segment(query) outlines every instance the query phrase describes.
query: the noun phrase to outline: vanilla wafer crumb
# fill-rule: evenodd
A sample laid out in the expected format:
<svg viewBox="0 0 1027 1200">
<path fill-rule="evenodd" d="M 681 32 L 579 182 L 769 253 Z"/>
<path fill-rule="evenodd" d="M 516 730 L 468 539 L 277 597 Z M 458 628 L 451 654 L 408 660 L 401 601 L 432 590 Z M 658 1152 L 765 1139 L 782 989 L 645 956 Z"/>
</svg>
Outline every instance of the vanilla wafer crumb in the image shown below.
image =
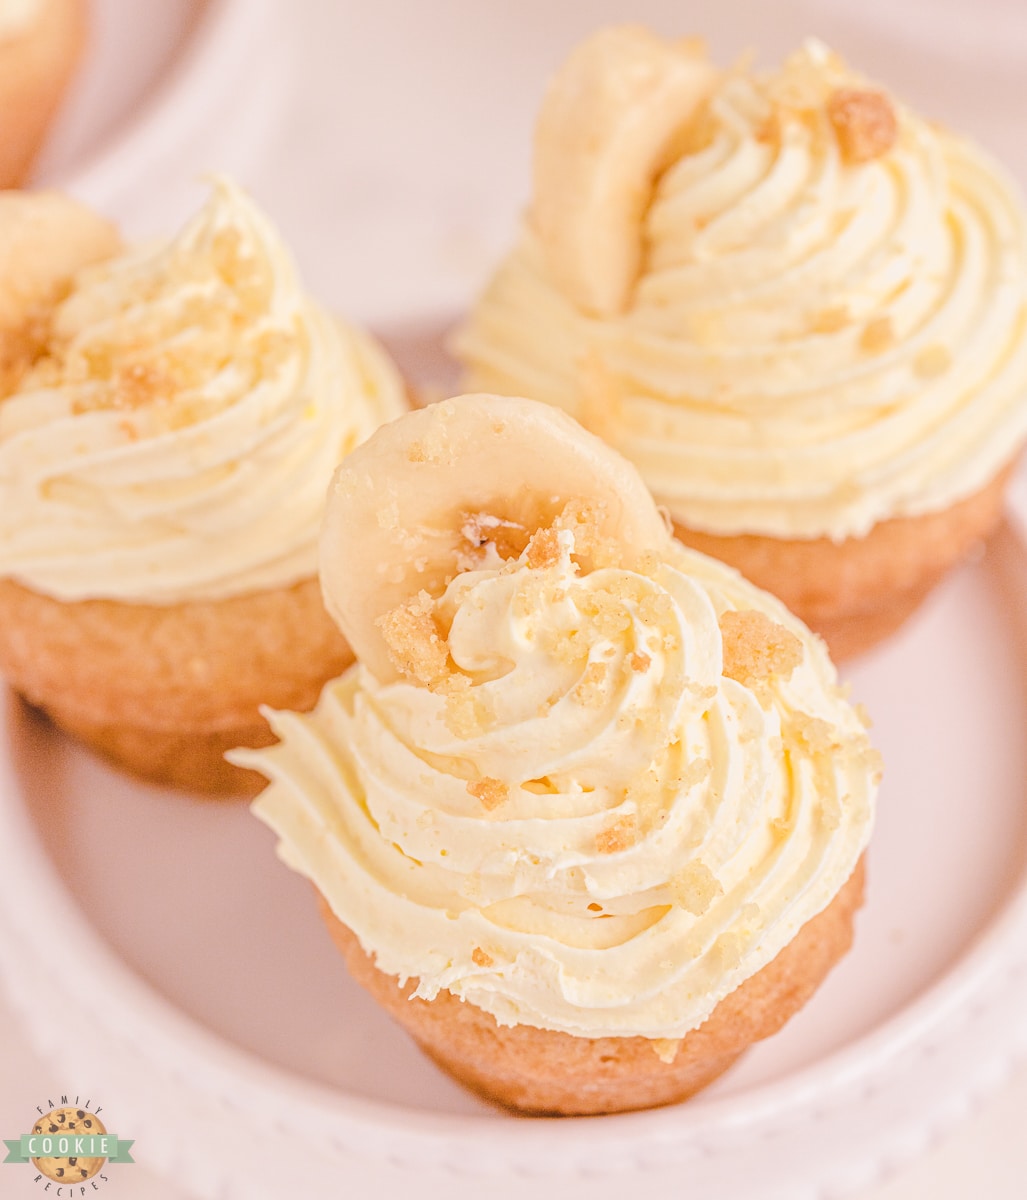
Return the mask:
<svg viewBox="0 0 1027 1200">
<path fill-rule="evenodd" d="M 764 683 L 775 676 L 786 681 L 803 659 L 803 647 L 798 637 L 757 610 L 724 611 L 719 621 L 723 642 L 723 675 L 749 687 Z"/>
<path fill-rule="evenodd" d="M 528 544 L 526 558 L 527 566 L 532 569 L 542 569 L 554 566 L 561 562 L 562 552 L 558 531 L 554 528 L 550 527 L 537 530 L 532 536 Z"/>
<path fill-rule="evenodd" d="M 676 780 L 677 785 L 680 790 L 689 790 L 697 784 L 703 782 L 709 775 L 712 769 L 712 765 L 709 759 L 702 757 L 696 757 L 685 764 Z"/>
<path fill-rule="evenodd" d="M 634 844 L 637 840 L 638 828 L 637 818 L 632 812 L 621 817 L 595 836 L 596 851 L 601 854 L 610 854 L 625 850 Z"/>
<path fill-rule="evenodd" d="M 723 887 L 709 868 L 699 860 L 693 860 L 670 878 L 670 890 L 676 904 L 692 915 L 701 916 L 707 911 L 715 899 L 723 894 Z"/>
<path fill-rule="evenodd" d="M 499 779 L 486 776 L 476 781 L 468 782 L 467 787 L 467 792 L 479 801 L 487 811 L 492 811 L 498 807 L 507 800 L 509 793 L 508 785 Z"/>
<path fill-rule="evenodd" d="M 810 752 L 817 754 L 841 748 L 842 743 L 839 730 L 829 722 L 802 712 L 797 712 L 792 720 L 793 727 L 798 738 Z"/>
<path fill-rule="evenodd" d="M 836 89 L 827 99 L 827 113 L 845 159 L 852 163 L 863 163 L 882 156 L 892 149 L 898 137 L 898 121 L 893 104 L 886 94 L 878 90 L 846 87 Z"/>
<path fill-rule="evenodd" d="M 589 619 L 593 635 L 597 639 L 616 639 L 631 627 L 631 616 L 624 603 L 624 597 L 620 596 L 611 588 L 596 587 L 590 590 L 578 599 L 578 610 Z"/>
<path fill-rule="evenodd" d="M 539 641 L 540 648 L 557 662 L 567 665 L 576 665 L 588 656 L 590 649 L 589 638 L 580 630 L 568 632 L 544 628 Z"/>
<path fill-rule="evenodd" d="M 422 590 L 415 599 L 394 609 L 377 619 L 376 623 L 386 643 L 391 661 L 397 670 L 406 678 L 428 685 L 436 683 L 448 673 L 448 646 L 440 635 L 434 619 L 434 604 L 430 595 Z"/>
<path fill-rule="evenodd" d="M 602 504 L 593 500 L 573 499 L 565 504 L 563 509 L 553 523 L 553 528 L 558 531 L 570 531 L 574 539 L 574 555 L 588 559 L 592 568 L 618 565 L 623 557 L 623 547 L 618 543 L 602 534 L 604 508 Z"/>
</svg>

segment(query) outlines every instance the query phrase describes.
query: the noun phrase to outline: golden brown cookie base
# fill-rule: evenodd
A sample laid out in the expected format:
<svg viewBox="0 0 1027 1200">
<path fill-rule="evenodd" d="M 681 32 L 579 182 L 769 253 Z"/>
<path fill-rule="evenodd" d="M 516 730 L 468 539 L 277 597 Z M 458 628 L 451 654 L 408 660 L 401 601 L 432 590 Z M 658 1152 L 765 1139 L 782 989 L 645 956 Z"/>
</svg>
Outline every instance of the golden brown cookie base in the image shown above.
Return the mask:
<svg viewBox="0 0 1027 1200">
<path fill-rule="evenodd" d="M 803 927 L 793 941 L 765 967 L 717 1005 L 707 1022 L 684 1038 L 673 1061 L 665 1064 L 657 1055 L 650 1040 L 640 1037 L 590 1039 L 526 1026 L 500 1027 L 491 1015 L 443 990 L 433 1001 L 409 998 L 415 983 L 400 987 L 396 978 L 380 972 L 351 931 L 334 916 L 322 896 L 320 909 L 353 977 L 371 993 L 441 1067 L 485 1098 L 529 1113 L 575 1115 L 607 1113 L 665 1105 L 686 1099 L 718 1077 L 749 1045 L 776 1032 L 805 1003 L 852 943 L 854 914 L 863 902 L 863 860 L 830 906 Z"/>
<path fill-rule="evenodd" d="M 259 776 L 224 763 L 221 756 L 228 747 L 269 745 L 273 738 L 258 709 L 262 704 L 304 712 L 314 707 L 323 686 L 353 662 L 351 651 L 324 609 L 318 581 L 312 578 L 292 587 L 216 601 L 163 606 L 136 605 L 104 600 L 62 603 L 8 580 L 0 580 L 0 672 L 33 704 L 47 711 L 56 723 L 126 769 L 145 778 L 210 793 L 250 795 L 259 789 Z"/>
<path fill-rule="evenodd" d="M 87 19 L 85 0 L 48 0 L 39 19 L 24 34 L 0 43 L 0 188 L 16 187 L 24 182 L 41 147 L 46 133 L 60 103 L 85 44 Z"/>
<path fill-rule="evenodd" d="M 825 639 L 835 661 L 855 656 L 894 632 L 917 607 L 943 576 L 995 530 L 1001 520 L 1005 487 L 1014 465 L 1010 465 L 982 490 L 944 511 L 911 518 L 896 518 L 876 524 L 866 537 L 835 543 L 829 539 L 791 540 L 751 535 L 722 537 L 691 530 L 675 524 L 675 533 L 684 544 L 733 565 L 752 582 L 778 596 L 802 620 Z"/>
</svg>

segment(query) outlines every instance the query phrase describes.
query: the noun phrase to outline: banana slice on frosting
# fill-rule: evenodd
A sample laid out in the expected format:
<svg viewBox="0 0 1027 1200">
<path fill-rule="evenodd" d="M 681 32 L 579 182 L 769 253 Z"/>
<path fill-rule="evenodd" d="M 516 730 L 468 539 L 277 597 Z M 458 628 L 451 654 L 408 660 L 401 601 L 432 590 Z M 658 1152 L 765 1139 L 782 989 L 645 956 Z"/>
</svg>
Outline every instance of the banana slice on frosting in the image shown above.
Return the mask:
<svg viewBox="0 0 1027 1200">
<path fill-rule="evenodd" d="M 667 43 L 644 28 L 628 26 L 602 30 L 579 47 L 554 79 L 544 100 L 535 138 L 533 218 L 555 280 L 582 310 L 597 315 L 613 315 L 625 309 L 642 260 L 641 221 L 656 176 L 666 163 L 672 146 L 718 80 L 718 72 L 694 42 Z"/>
<path fill-rule="evenodd" d="M 486 395 L 468 395 L 412 412 L 382 428 L 347 457 L 336 473 L 330 489 L 321 543 L 321 578 L 327 607 L 358 657 L 384 683 L 398 677 L 378 621 L 424 589 L 435 597 L 460 570 L 519 554 L 534 533 L 576 504 L 597 535 L 597 545 L 615 542 L 629 555 L 661 550 L 670 542 L 666 523 L 634 467 L 561 411 L 536 401 Z"/>
</svg>

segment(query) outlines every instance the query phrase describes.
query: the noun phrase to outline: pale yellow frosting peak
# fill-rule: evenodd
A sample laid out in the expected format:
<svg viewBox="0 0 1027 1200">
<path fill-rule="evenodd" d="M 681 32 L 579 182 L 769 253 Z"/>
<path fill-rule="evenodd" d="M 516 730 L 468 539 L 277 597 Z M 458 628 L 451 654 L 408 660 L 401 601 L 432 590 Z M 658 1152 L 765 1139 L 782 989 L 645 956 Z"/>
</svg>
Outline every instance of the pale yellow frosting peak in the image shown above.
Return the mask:
<svg viewBox="0 0 1027 1200">
<path fill-rule="evenodd" d="M 498 1020 L 587 1036 L 681 1037 L 702 1022 L 721 999 L 772 959 L 833 898 L 850 876 L 869 838 L 878 775 L 876 760 L 858 716 L 843 698 L 823 646 L 778 603 L 723 565 L 668 542 L 664 555 L 580 571 L 574 529 L 553 527 L 514 558 L 481 563 L 457 574 L 438 598 L 423 593 L 384 624 L 396 632 L 430 623 L 446 641 L 440 660 L 407 658 L 407 677 L 384 685 L 359 663 L 326 688 L 313 714 L 268 713 L 280 744 L 265 751 L 235 751 L 231 758 L 271 778 L 254 811 L 279 834 L 282 859 L 311 880 L 385 973 L 418 980 L 416 994 L 430 999 L 443 988 L 493 1014 Z"/>
<path fill-rule="evenodd" d="M 787 538 L 863 536 L 879 520 L 940 510 L 984 487 L 1015 455 L 1027 436 L 1027 225 L 1020 195 L 1001 169 L 975 146 L 917 116 L 856 75 L 820 44 L 811 41 L 774 74 L 758 75 L 743 67 L 713 73 L 704 98 L 682 111 L 674 138 L 661 131 L 659 152 L 641 164 L 630 138 L 632 108 L 652 103 L 624 85 L 616 91 L 630 111 L 618 113 L 595 78 L 634 77 L 645 45 L 635 30 L 613 30 L 577 50 L 553 84 L 539 121 L 535 197 L 520 243 L 499 270 L 456 342 L 469 388 L 535 397 L 566 408 L 634 461 L 656 497 L 685 526 L 717 534 L 756 533 Z M 668 55 L 700 86 L 695 47 L 663 43 L 648 72 L 665 72 Z M 637 218 L 627 223 L 606 197 L 611 177 L 636 195 Z M 618 294 L 625 263 L 638 263 L 620 306 L 589 302 Z M 588 157 L 547 153 L 588 134 Z M 537 219 L 562 204 L 567 220 Z"/>
<path fill-rule="evenodd" d="M 43 356 L 0 406 L 0 574 L 60 600 L 107 598 L 148 604 L 213 599 L 294 584 L 317 573 L 317 542 L 327 486 L 338 461 L 379 426 L 405 409 L 402 381 L 382 350 L 367 336 L 336 321 L 303 291 L 291 258 L 272 226 L 241 190 L 220 178 L 206 207 L 171 242 L 131 249 L 79 273 L 68 296 L 51 315 Z"/>
</svg>

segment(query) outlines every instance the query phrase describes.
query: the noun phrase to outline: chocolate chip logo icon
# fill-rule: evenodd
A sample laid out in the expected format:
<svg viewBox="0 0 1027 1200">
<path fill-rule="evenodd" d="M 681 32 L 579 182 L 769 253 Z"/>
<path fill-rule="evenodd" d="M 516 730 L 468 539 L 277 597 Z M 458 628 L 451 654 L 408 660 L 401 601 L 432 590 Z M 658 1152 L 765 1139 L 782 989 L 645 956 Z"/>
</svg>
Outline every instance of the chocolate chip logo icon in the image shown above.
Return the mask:
<svg viewBox="0 0 1027 1200">
<path fill-rule="evenodd" d="M 36 1136 L 49 1135 L 52 1140 L 52 1146 L 58 1150 L 65 1148 L 62 1138 L 67 1139 L 68 1154 L 61 1156 L 36 1157 L 31 1160 L 39 1172 L 51 1180 L 61 1183 L 81 1183 L 98 1174 L 106 1159 L 102 1157 L 84 1157 L 71 1153 L 87 1135 L 105 1135 L 107 1131 L 101 1120 L 86 1109 L 70 1107 L 60 1107 L 52 1110 L 33 1125 L 32 1131 Z"/>
<path fill-rule="evenodd" d="M 51 1100 L 37 1106 L 30 1131 L 13 1140 L 3 1140 L 8 1152 L 3 1164 L 31 1164 L 36 1172 L 33 1182 L 60 1198 L 91 1194 L 109 1180 L 104 1166 L 135 1162 L 129 1152 L 134 1142 L 110 1133 L 100 1115 L 101 1107 L 82 1097 L 62 1095 L 57 1103 Z"/>
</svg>

